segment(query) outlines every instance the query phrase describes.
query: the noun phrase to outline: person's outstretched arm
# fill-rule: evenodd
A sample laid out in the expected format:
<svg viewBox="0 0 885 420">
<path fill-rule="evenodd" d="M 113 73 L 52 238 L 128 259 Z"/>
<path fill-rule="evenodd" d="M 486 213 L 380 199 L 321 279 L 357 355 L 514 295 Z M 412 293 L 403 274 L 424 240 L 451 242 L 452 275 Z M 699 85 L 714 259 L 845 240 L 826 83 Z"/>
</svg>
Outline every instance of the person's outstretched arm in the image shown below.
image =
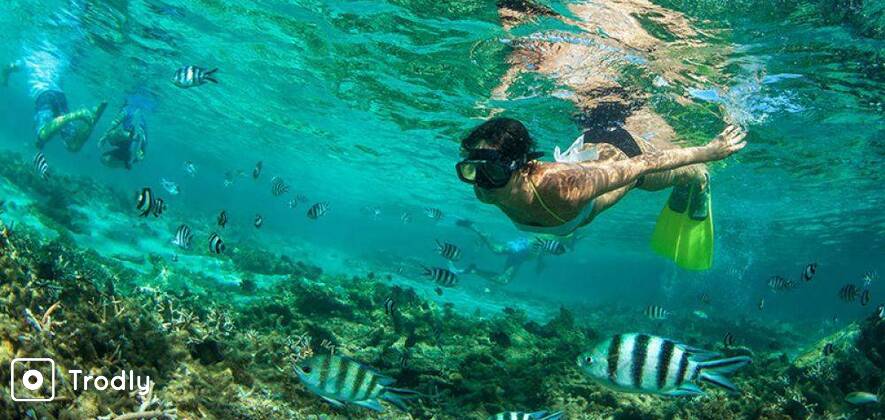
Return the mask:
<svg viewBox="0 0 885 420">
<path fill-rule="evenodd" d="M 704 146 L 663 150 L 646 153 L 629 159 L 608 163 L 589 162 L 584 164 L 566 166 L 545 171 L 538 185 L 540 190 L 547 190 L 545 197 L 553 197 L 571 204 L 580 209 L 588 202 L 603 194 L 632 184 L 644 175 L 652 173 L 670 170 L 689 165 L 721 160 L 741 150 L 746 144 L 744 140 L 746 133 L 736 126 L 729 126 L 711 142 Z"/>
</svg>

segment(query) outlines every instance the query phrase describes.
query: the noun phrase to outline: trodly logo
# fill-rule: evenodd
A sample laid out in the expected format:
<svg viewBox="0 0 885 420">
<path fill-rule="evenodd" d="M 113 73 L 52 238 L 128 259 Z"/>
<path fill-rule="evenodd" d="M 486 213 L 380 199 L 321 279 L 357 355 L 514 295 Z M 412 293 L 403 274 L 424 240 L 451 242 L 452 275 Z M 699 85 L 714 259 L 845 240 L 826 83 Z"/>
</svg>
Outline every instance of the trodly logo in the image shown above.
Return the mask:
<svg viewBox="0 0 885 420">
<path fill-rule="evenodd" d="M 52 401 L 55 397 L 55 364 L 53 360 L 49 358 L 14 358 L 10 364 L 10 394 L 13 401 Z"/>
<path fill-rule="evenodd" d="M 35 402 L 43 402 L 52 401 L 56 395 L 55 387 L 56 381 L 56 366 L 54 360 L 47 358 L 15 358 L 10 365 L 10 395 L 14 401 Z M 82 370 L 72 368 L 69 372 L 74 391 L 105 391 L 109 390 L 119 391 L 136 392 L 145 397 L 151 391 L 151 380 L 149 376 L 136 376 L 133 371 L 123 370 L 110 378 L 102 375 L 84 375 Z"/>
</svg>

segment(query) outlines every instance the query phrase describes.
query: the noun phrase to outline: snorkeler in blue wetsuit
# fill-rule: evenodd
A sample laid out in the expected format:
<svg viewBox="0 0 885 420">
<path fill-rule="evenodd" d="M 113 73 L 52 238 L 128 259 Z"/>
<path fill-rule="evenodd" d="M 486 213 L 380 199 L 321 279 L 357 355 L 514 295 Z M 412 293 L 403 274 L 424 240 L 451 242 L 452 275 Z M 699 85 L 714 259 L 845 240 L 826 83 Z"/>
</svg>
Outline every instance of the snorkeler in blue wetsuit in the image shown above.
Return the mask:
<svg viewBox="0 0 885 420">
<path fill-rule="evenodd" d="M 106 149 L 102 154 L 101 161 L 107 167 L 131 169 L 135 163 L 142 161 L 145 157 L 147 145 L 147 128 L 145 118 L 145 114 L 153 110 L 154 102 L 150 93 L 141 89 L 137 92 L 129 95 L 111 125 L 98 142 L 99 148 Z"/>
</svg>

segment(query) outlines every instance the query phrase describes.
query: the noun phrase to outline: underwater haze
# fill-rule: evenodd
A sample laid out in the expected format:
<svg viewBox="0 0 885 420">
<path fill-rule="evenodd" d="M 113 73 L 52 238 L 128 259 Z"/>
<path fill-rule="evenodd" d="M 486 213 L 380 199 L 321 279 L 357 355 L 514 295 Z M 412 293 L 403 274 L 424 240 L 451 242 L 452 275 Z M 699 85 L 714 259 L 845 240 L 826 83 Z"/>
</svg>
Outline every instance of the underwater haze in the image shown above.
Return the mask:
<svg viewBox="0 0 885 420">
<path fill-rule="evenodd" d="M 524 419 L 668 418 L 885 418 L 885 285 L 879 274 L 885 272 L 885 2 L 854 0 L 462 0 L 291 1 L 17 0 L 0 3 L 0 353 L 2 418 L 343 418 Z M 683 147 L 705 145 L 732 123 L 747 132 L 745 149 L 709 166 L 714 226 L 712 268 L 688 271 L 652 251 L 650 241 L 671 190 L 633 192 L 568 238 L 522 233 L 502 210 L 478 200 L 473 186 L 460 181 L 454 166 L 462 160 L 461 139 L 491 117 L 515 118 L 525 124 L 545 162 L 591 127 L 625 127 L 625 116 L 642 114 L 667 127 L 631 133 L 648 144 L 671 132 Z M 51 358 L 53 401 L 18 401 L 47 391 L 20 386 L 16 358 Z M 152 379 L 147 393 L 84 388 L 72 371 L 110 378 L 123 370 Z M 107 107 L 80 148 L 70 130 L 85 127 L 83 115 L 104 101 Z"/>
</svg>

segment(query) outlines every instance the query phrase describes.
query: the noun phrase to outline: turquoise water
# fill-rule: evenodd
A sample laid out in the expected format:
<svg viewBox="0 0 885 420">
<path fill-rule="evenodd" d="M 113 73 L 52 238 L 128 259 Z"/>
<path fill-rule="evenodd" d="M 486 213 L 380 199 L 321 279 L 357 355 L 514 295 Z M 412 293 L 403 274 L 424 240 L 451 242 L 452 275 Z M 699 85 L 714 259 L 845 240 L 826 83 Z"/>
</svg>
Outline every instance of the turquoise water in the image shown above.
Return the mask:
<svg viewBox="0 0 885 420">
<path fill-rule="evenodd" d="M 648 241 L 667 192 L 633 193 L 582 231 L 586 234 L 568 254 L 527 263 L 506 288 L 474 276 L 440 298 L 420 275 L 420 265 L 442 265 L 434 250 L 437 239 L 461 244 L 468 261 L 499 268 L 504 262 L 478 244 L 475 236 L 451 222 L 468 217 L 480 230 L 503 242 L 525 238 L 497 208 L 480 203 L 454 173 L 460 138 L 487 117 L 504 114 L 524 121 L 543 152 L 566 146 L 581 132 L 568 87 L 541 73 L 528 71 L 515 80 L 505 99 L 491 95 L 508 68 L 507 58 L 512 41 L 566 35 L 586 39 L 577 27 L 544 17 L 507 32 L 502 28 L 493 1 L 202 1 L 177 4 L 148 1 L 73 2 L 6 2 L 0 6 L 0 62 L 12 62 L 50 44 L 61 63 L 59 81 L 72 109 L 108 101 L 108 110 L 82 152 L 70 154 L 56 138 L 43 150 L 54 173 L 90 179 L 117 192 L 117 197 L 95 197 L 81 212 L 77 243 L 150 274 L 152 267 L 138 259 L 151 254 L 167 259 L 178 251 L 168 242 L 179 223 L 188 222 L 197 232 L 194 252 L 182 254 L 180 264 L 233 284 L 239 278 L 227 261 L 205 255 L 204 239 L 222 208 L 232 217 L 224 239 L 230 248 L 254 248 L 310 260 L 328 272 L 355 275 L 390 273 L 428 298 L 481 309 L 485 316 L 506 306 L 523 307 L 533 318 L 546 319 L 564 304 L 581 319 L 601 310 L 634 316 L 651 303 L 664 306 L 682 318 L 690 318 L 701 293 L 712 295 L 714 304 L 704 310 L 717 319 L 791 325 L 805 334 L 806 345 L 867 314 L 885 295 L 881 281 L 871 284 L 873 303 L 865 307 L 840 301 L 837 293 L 845 283 L 861 284 L 864 273 L 885 271 L 885 189 L 881 170 L 885 153 L 885 39 L 885 7 L 876 2 L 659 1 L 660 6 L 684 13 L 696 30 L 693 47 L 671 40 L 665 29 L 646 28 L 666 43 L 655 52 L 612 51 L 611 69 L 622 84 L 639 93 L 690 143 L 701 144 L 714 136 L 729 119 L 747 128 L 749 147 L 731 159 L 712 165 L 716 230 L 714 267 L 701 273 L 682 271 L 649 251 Z M 95 143 L 130 91 L 148 90 L 155 106 L 146 116 L 149 132 L 147 157 L 130 171 L 103 167 Z M 0 146 L 28 163 L 34 154 L 33 100 L 26 72 L 18 72 L 0 92 Z M 158 222 L 142 227 L 117 204 L 146 185 L 165 197 L 170 210 Z M 186 64 L 218 69 L 219 83 L 183 90 L 169 82 L 174 71 Z M 808 263 L 820 264 L 813 285 L 774 295 L 766 284 L 773 274 L 795 278 Z M 678 61 L 691 76 L 656 84 L 662 57 Z M 2 188 L 6 202 L 40 201 L 19 188 L 20 179 L 5 179 Z M 315 222 L 304 216 L 310 203 L 329 201 L 330 213 Z M 9 208 L 2 219 L 41 228 L 41 222 Z M 278 175 L 292 187 L 285 197 L 270 196 L 271 178 Z M 179 183 L 181 194 L 173 196 L 162 191 L 161 178 Z M 438 223 L 423 215 L 426 207 L 440 208 L 447 217 Z M 571 2 L 549 2 L 549 7 L 572 17 Z M 297 192 L 309 200 L 292 210 L 286 203 Z M 249 176 L 257 161 L 264 161 L 263 174 L 256 182 Z M 187 160 L 198 166 L 197 176 L 188 176 L 182 168 Z M 251 227 L 255 213 L 265 217 L 260 231 Z M 225 173 L 244 171 L 226 188 Z M 679 334 L 680 326 L 664 327 L 669 335 Z M 766 299 L 766 311 L 756 309 L 761 297 Z M 410 213 L 412 223 L 401 222 L 402 213 Z"/>
</svg>

